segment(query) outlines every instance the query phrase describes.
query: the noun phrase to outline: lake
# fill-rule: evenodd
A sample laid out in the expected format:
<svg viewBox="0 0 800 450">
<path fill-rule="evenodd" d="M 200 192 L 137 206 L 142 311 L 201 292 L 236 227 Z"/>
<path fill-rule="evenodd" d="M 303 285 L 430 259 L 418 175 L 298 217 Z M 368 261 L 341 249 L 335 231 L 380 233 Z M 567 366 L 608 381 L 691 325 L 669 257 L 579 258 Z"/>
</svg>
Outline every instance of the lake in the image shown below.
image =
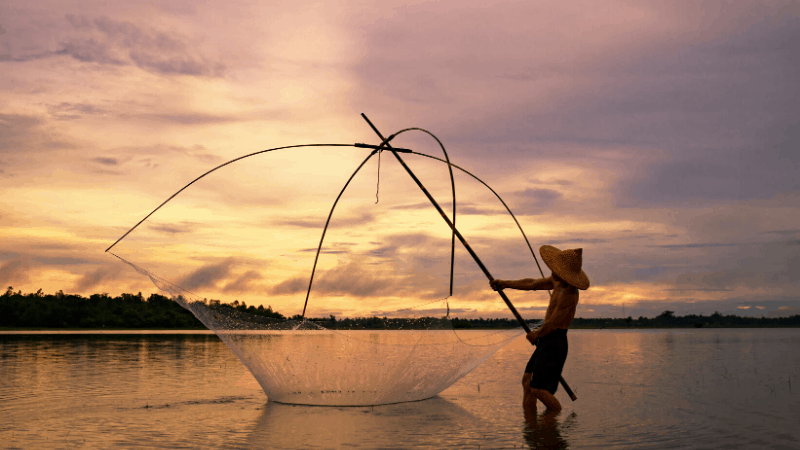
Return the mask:
<svg viewBox="0 0 800 450">
<path fill-rule="evenodd" d="M 570 351 L 563 375 L 579 398 L 573 403 L 561 388 L 556 394 L 565 409 L 557 415 L 544 415 L 540 403 L 539 416 L 526 422 L 522 414 L 520 377 L 532 349 L 524 338 L 516 339 L 444 392 L 430 400 L 373 407 L 295 406 L 270 402 L 259 385 L 228 347 L 213 334 L 176 332 L 14 334 L 0 333 L 0 448 L 363 448 L 729 448 L 800 449 L 800 329 L 675 329 L 667 330 L 570 330 Z"/>
</svg>

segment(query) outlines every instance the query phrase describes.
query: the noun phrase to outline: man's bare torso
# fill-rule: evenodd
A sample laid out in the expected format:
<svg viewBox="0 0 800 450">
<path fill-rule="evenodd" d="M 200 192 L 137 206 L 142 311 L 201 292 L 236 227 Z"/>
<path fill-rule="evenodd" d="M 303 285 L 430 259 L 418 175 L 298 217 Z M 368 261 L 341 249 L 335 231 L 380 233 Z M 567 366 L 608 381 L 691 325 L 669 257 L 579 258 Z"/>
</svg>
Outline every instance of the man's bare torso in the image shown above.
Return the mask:
<svg viewBox="0 0 800 450">
<path fill-rule="evenodd" d="M 575 287 L 568 284 L 562 281 L 556 281 L 552 280 L 553 290 L 551 297 L 545 316 L 545 322 L 552 322 L 555 327 L 559 328 L 568 329 L 574 318 L 579 298 L 579 290 Z M 560 310 L 561 314 L 555 315 L 556 308 Z"/>
</svg>

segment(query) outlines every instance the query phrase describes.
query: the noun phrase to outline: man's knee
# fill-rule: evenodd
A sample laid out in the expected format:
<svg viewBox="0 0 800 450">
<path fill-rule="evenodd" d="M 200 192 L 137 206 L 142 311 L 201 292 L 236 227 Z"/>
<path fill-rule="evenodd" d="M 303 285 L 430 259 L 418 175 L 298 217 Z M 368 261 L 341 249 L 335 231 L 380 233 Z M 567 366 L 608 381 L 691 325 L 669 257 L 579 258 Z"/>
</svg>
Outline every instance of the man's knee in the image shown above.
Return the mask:
<svg viewBox="0 0 800 450">
<path fill-rule="evenodd" d="M 522 386 L 525 388 L 529 387 L 532 375 L 532 373 L 524 373 L 523 377 L 522 378 Z"/>
<path fill-rule="evenodd" d="M 536 397 L 540 399 L 549 394 L 551 394 L 549 392 L 543 389 L 539 389 L 531 387 L 530 392 Z"/>
<path fill-rule="evenodd" d="M 561 405 L 552 393 L 544 389 L 530 388 L 531 395 L 540 401 L 550 410 L 556 412 L 561 410 Z"/>
</svg>

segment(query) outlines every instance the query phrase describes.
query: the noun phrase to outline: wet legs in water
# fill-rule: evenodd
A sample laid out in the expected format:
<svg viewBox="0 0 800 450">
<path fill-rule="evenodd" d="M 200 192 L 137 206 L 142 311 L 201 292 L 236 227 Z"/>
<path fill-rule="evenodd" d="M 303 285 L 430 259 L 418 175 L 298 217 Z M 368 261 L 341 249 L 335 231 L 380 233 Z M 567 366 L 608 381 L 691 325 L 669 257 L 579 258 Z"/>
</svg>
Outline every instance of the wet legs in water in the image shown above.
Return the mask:
<svg viewBox="0 0 800 450">
<path fill-rule="evenodd" d="M 537 399 L 543 403 L 547 409 L 546 412 L 559 412 L 562 408 L 560 403 L 554 395 L 545 390 L 532 388 L 530 387 L 531 373 L 525 373 L 522 380 L 523 394 L 523 407 L 526 414 L 531 413 L 535 415 L 537 408 Z"/>
</svg>

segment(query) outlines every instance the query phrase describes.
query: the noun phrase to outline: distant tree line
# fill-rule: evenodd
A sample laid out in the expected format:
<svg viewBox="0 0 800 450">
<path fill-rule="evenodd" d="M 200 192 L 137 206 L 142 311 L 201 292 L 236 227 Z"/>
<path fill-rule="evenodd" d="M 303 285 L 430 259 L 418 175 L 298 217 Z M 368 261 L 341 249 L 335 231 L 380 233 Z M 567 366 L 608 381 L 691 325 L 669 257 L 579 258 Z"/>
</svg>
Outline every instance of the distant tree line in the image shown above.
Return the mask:
<svg viewBox="0 0 800 450">
<path fill-rule="evenodd" d="M 366 317 L 344 318 L 337 319 L 332 315 L 328 318 L 312 318 L 306 319 L 329 329 L 354 330 L 422 330 L 451 329 L 451 320 L 444 318 L 423 317 L 421 318 L 398 318 L 376 317 Z M 300 316 L 296 316 L 292 319 L 300 319 Z"/>
<path fill-rule="evenodd" d="M 576 318 L 571 327 L 576 328 L 698 328 L 706 327 L 717 328 L 779 327 L 800 327 L 800 315 L 794 315 L 790 317 L 774 318 L 754 317 L 745 317 L 734 315 L 722 315 L 717 311 L 709 316 L 697 315 L 675 316 L 673 311 L 666 310 L 654 318 L 648 318 L 641 316 L 636 320 L 631 317 L 611 319 L 593 318 Z"/>
<path fill-rule="evenodd" d="M 124 294 L 113 298 L 107 294 L 94 294 L 87 298 L 79 295 L 64 294 L 62 290 L 55 294 L 44 294 L 41 289 L 34 293 L 22 294 L 21 290 L 15 293 L 11 286 L 0 298 L 0 327 L 35 328 L 196 328 L 204 328 L 202 324 L 188 311 L 167 297 L 153 293 L 146 300 L 142 295 Z"/>
<path fill-rule="evenodd" d="M 760 327 L 800 327 L 800 315 L 780 318 L 748 317 L 743 317 L 735 315 L 723 315 L 717 312 L 709 316 L 697 315 L 675 316 L 673 311 L 666 310 L 653 319 L 641 316 L 637 319 L 631 317 L 623 318 L 575 318 L 570 327 L 574 329 L 585 328 L 589 329 L 616 328 L 735 328 Z M 514 319 L 461 319 L 455 318 L 453 322 L 454 328 L 492 328 L 515 327 L 519 324 Z"/>
<path fill-rule="evenodd" d="M 744 317 L 733 315 L 723 315 L 717 312 L 709 316 L 697 315 L 675 316 L 673 311 L 666 310 L 654 318 L 648 318 L 641 316 L 636 320 L 631 317 L 623 318 L 575 318 L 569 328 L 589 328 L 593 329 L 604 328 L 736 328 L 759 327 L 800 327 L 800 315 L 780 318 Z M 465 319 L 453 318 L 453 328 L 509 328 L 519 326 L 517 321 L 509 318 L 501 319 Z"/>
<path fill-rule="evenodd" d="M 0 327 L 12 328 L 131 328 L 180 329 L 204 329 L 203 324 L 188 311 L 168 297 L 153 293 L 146 299 L 140 294 L 122 294 L 114 298 L 105 293 L 86 297 L 58 292 L 54 294 L 44 294 L 41 289 L 34 293 L 24 294 L 9 287 L 0 298 Z M 575 318 L 570 328 L 635 328 L 750 327 L 800 327 L 800 315 L 783 318 L 742 317 L 734 315 L 721 315 L 718 311 L 709 316 L 695 315 L 675 316 L 673 311 L 666 311 L 654 318 Z M 488 329 L 515 328 L 520 325 L 512 318 L 448 319 L 427 317 L 417 319 L 377 317 L 337 318 L 332 315 L 326 318 L 308 318 L 308 320 L 330 329 L 438 329 L 451 327 L 461 329 Z M 204 300 L 205 304 L 212 308 L 231 309 L 273 319 L 286 319 L 283 315 L 268 307 L 248 305 L 244 302 L 223 303 L 218 300 Z M 296 315 L 289 318 L 299 320 L 302 316 Z"/>
<path fill-rule="evenodd" d="M 135 295 L 125 293 L 113 298 L 108 294 L 94 294 L 87 298 L 79 295 L 65 294 L 61 290 L 55 294 L 44 294 L 41 289 L 34 293 L 24 294 L 20 291 L 14 292 L 10 285 L 0 299 L 0 327 L 17 328 L 114 328 L 205 329 L 204 325 L 190 312 L 168 297 L 153 293 L 146 299 L 139 293 Z M 210 307 L 228 308 L 272 318 L 281 319 L 285 317 L 269 308 L 248 306 L 237 301 L 228 304 L 213 300 L 209 302 Z"/>
</svg>

